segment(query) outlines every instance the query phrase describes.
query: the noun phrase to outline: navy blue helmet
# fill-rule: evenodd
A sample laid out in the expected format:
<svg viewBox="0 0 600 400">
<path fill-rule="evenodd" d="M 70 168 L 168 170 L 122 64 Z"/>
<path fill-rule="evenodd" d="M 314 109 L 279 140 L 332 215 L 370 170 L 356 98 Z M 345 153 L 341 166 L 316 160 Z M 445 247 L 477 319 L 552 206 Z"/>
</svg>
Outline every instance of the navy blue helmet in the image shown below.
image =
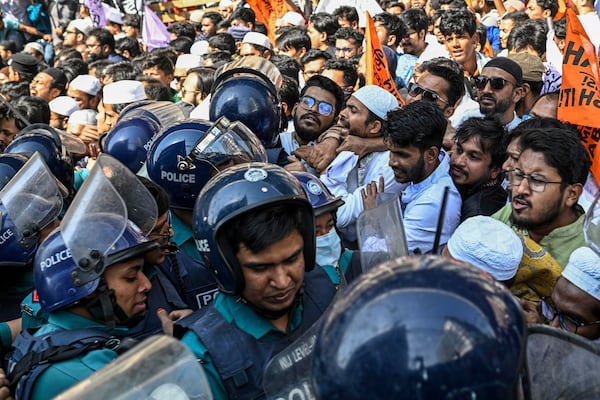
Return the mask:
<svg viewBox="0 0 600 400">
<path fill-rule="evenodd" d="M 316 389 L 321 399 L 496 399 L 501 400 L 516 399 L 520 370 L 523 362 L 526 324 L 521 307 L 510 291 L 470 265 L 455 263 L 436 256 L 392 260 L 382 264 L 360 277 L 334 305 L 326 315 L 315 345 L 312 371 Z"/>
</svg>

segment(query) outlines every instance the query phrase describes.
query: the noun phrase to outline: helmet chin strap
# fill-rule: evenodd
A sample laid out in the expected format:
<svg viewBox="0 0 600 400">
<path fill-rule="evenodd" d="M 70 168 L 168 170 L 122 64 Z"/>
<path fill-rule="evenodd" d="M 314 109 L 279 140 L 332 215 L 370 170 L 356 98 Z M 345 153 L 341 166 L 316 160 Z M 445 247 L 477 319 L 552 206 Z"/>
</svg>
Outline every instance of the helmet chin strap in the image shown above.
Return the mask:
<svg viewBox="0 0 600 400">
<path fill-rule="evenodd" d="M 110 329 L 115 328 L 118 320 L 120 325 L 125 326 L 130 328 L 133 327 L 143 320 L 145 316 L 145 312 L 136 314 L 130 317 L 127 316 L 121 307 L 117 304 L 114 290 L 109 289 L 104 278 L 100 278 L 100 283 L 95 293 L 98 295 L 89 300 L 84 304 L 86 308 L 90 313 L 94 319 L 103 323 Z"/>
</svg>

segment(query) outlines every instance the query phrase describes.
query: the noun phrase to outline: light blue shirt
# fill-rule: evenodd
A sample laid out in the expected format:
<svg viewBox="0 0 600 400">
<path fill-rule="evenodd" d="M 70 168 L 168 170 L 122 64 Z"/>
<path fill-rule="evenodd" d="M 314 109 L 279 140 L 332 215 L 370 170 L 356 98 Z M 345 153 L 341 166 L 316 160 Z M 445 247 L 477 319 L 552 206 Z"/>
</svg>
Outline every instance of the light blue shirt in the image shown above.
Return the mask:
<svg viewBox="0 0 600 400">
<path fill-rule="evenodd" d="M 421 254 L 432 252 L 439 215 L 441 209 L 445 187 L 449 187 L 448 199 L 447 201 L 440 240 L 440 246 L 446 243 L 460 222 L 461 207 L 462 203 L 460 194 L 456 188 L 449 173 L 449 156 L 445 154 L 439 165 L 428 178 L 418 183 L 412 183 L 404 189 L 401 199 L 403 207 L 403 220 L 409 253 L 413 254 L 417 248 Z"/>
</svg>

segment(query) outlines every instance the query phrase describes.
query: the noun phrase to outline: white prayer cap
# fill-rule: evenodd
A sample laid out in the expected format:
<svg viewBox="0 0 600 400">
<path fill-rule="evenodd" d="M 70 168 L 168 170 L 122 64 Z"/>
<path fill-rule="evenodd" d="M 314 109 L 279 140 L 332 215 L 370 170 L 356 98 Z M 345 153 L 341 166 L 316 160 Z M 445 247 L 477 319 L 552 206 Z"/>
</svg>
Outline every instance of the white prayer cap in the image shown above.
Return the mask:
<svg viewBox="0 0 600 400">
<path fill-rule="evenodd" d="M 93 96 L 97 95 L 101 87 L 100 81 L 96 77 L 89 75 L 79 75 L 70 82 L 69 87 L 74 89 L 79 90 Z"/>
<path fill-rule="evenodd" d="M 247 43 L 261 46 L 271 50 L 272 46 L 269 39 L 266 35 L 256 32 L 251 31 L 251 32 L 246 33 L 242 41 L 242 43 Z"/>
<path fill-rule="evenodd" d="M 110 21 L 117 24 L 121 25 L 123 24 L 121 12 L 119 10 L 104 3 L 102 3 L 104 9 L 106 20 Z"/>
<path fill-rule="evenodd" d="M 206 54 L 208 54 L 208 49 L 209 45 L 208 41 L 204 40 L 203 40 L 195 42 L 192 46 L 191 45 L 190 54 L 202 56 Z"/>
<path fill-rule="evenodd" d="M 59 96 L 49 102 L 50 111 L 63 116 L 69 116 L 76 111 L 80 109 L 76 101 L 72 98 L 68 96 Z"/>
<path fill-rule="evenodd" d="M 175 76 L 180 75 L 187 72 L 190 68 L 199 67 L 203 65 L 203 60 L 200 55 L 188 54 L 183 54 L 178 56 L 175 67 Z"/>
<path fill-rule="evenodd" d="M 68 125 L 97 125 L 97 111 L 90 109 L 84 109 L 82 110 L 78 110 L 72 113 L 69 118 Z"/>
<path fill-rule="evenodd" d="M 459 225 L 447 243 L 448 250 L 452 257 L 458 260 L 469 263 L 485 271 L 498 281 L 507 281 L 515 276 L 523 255 L 523 245 L 518 235 L 506 224 L 487 216 L 476 216 L 467 219 Z"/>
<path fill-rule="evenodd" d="M 196 9 L 191 12 L 189 16 L 189 20 L 192 22 L 199 23 L 201 23 L 204 13 L 204 11 L 200 9 Z"/>
<path fill-rule="evenodd" d="M 34 50 L 43 55 L 44 53 L 44 49 L 42 45 L 40 43 L 36 42 L 27 42 L 29 43 L 25 44 L 24 49 L 26 49 L 30 48 Z"/>
<path fill-rule="evenodd" d="M 600 301 L 600 258 L 593 250 L 588 247 L 580 247 L 571 253 L 568 262 L 561 275 L 570 282 L 596 299 Z"/>
<path fill-rule="evenodd" d="M 376 85 L 368 85 L 359 89 L 351 95 L 358 100 L 370 111 L 382 120 L 387 120 L 387 113 L 392 110 L 398 108 L 398 101 L 395 96 L 386 90 Z"/>
<path fill-rule="evenodd" d="M 75 19 L 68 24 L 67 31 L 69 28 L 73 28 L 78 30 L 87 36 L 92 29 L 94 28 L 93 23 L 90 19 Z"/>
<path fill-rule="evenodd" d="M 131 80 L 122 80 L 106 85 L 103 89 L 103 100 L 104 104 L 124 104 L 147 99 L 143 84 L 139 81 Z"/>
<path fill-rule="evenodd" d="M 305 20 L 303 16 L 297 12 L 289 11 L 282 18 L 283 21 L 288 24 L 295 26 L 304 26 L 305 24 Z"/>
<path fill-rule="evenodd" d="M 232 0 L 221 0 L 219 3 L 219 7 L 230 7 L 234 6 Z"/>
</svg>

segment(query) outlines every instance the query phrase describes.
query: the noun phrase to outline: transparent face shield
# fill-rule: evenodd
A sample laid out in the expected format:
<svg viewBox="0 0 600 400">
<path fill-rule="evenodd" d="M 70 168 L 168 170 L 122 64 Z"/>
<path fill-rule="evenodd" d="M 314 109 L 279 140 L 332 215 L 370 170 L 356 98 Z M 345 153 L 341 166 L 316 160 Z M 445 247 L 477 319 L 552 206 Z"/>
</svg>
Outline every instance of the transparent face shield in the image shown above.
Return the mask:
<svg viewBox="0 0 600 400">
<path fill-rule="evenodd" d="M 41 230 L 45 227 L 59 215 L 63 206 L 63 198 L 67 196 L 68 190 L 53 176 L 40 154 L 35 152 L 27 162 L 4 187 L 0 192 L 0 198 L 7 212 L 14 224 L 20 246 L 25 249 L 30 249 L 38 242 Z"/>
<path fill-rule="evenodd" d="M 206 133 L 203 138 L 198 141 L 187 156 L 179 161 L 178 167 L 181 170 L 195 169 L 194 160 L 206 162 L 210 164 L 217 172 L 233 165 L 257 161 L 258 162 L 267 162 L 267 156 L 264 148 L 257 137 L 242 123 L 238 121 L 232 123 L 225 117 L 221 117 L 216 121 Z"/>
<path fill-rule="evenodd" d="M 590 205 L 584 219 L 584 234 L 586 242 L 591 249 L 595 252 L 600 255 L 600 194 L 598 194 Z"/>
<path fill-rule="evenodd" d="M 61 139 L 62 144 L 67 153 L 72 154 L 76 154 L 81 155 L 86 154 L 88 150 L 87 146 L 79 137 L 59 131 L 58 133 Z"/>
<path fill-rule="evenodd" d="M 158 213 L 156 203 L 152 195 L 130 170 L 114 158 L 106 154 L 100 154 L 94 167 L 73 201 L 61 223 L 61 234 L 79 268 L 77 272 L 78 280 L 77 285 L 83 285 L 99 277 L 104 269 L 103 258 L 125 231 L 129 219 L 146 235 L 151 232 L 156 222 Z"/>
</svg>

